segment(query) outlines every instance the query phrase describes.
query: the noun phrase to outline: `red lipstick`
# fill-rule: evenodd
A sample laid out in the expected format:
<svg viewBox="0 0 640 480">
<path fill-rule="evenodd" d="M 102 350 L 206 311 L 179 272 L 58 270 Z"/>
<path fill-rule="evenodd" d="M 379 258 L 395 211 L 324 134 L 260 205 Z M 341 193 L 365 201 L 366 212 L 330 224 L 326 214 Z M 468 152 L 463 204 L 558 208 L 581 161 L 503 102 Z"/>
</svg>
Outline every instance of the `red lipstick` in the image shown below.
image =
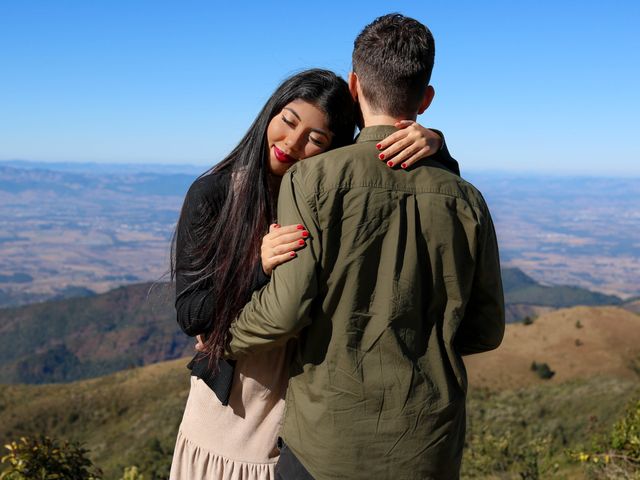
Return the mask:
<svg viewBox="0 0 640 480">
<path fill-rule="evenodd" d="M 277 147 L 274 144 L 273 148 L 274 154 L 277 160 L 282 163 L 293 163 L 297 160 L 296 159 L 285 153 Z"/>
</svg>

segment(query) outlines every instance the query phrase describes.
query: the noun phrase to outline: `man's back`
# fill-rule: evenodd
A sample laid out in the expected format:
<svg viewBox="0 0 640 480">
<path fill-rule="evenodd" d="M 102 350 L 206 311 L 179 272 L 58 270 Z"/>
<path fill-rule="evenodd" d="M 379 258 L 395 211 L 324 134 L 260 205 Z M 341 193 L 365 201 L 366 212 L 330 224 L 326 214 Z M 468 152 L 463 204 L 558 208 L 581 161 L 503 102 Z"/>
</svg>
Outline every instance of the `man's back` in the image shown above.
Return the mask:
<svg viewBox="0 0 640 480">
<path fill-rule="evenodd" d="M 460 354 L 489 350 L 501 343 L 504 321 L 498 254 L 493 226 L 484 201 L 476 189 L 432 160 L 408 171 L 391 169 L 375 159 L 375 144 L 395 129 L 391 126 L 364 128 L 356 144 L 297 164 L 284 179 L 278 220 L 284 224 L 302 220 L 311 233 L 310 252 L 301 252 L 298 261 L 277 268 L 271 286 L 281 300 L 288 295 L 299 295 L 303 298 L 298 315 L 306 318 L 293 362 L 282 435 L 290 449 L 315 478 L 457 478 L 464 438 L 466 375 Z M 295 290 L 298 284 L 313 284 L 312 289 Z"/>
</svg>

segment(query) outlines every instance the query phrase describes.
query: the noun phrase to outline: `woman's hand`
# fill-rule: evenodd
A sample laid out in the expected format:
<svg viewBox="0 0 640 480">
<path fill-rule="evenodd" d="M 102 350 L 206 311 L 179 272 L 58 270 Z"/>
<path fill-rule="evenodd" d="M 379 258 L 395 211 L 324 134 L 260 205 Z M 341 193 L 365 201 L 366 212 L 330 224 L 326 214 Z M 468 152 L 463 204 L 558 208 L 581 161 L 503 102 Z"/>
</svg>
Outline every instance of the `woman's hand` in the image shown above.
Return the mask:
<svg viewBox="0 0 640 480">
<path fill-rule="evenodd" d="M 202 335 L 197 335 L 196 337 L 196 341 L 195 350 L 199 352 L 204 352 L 205 350 L 205 346 L 204 341 Z"/>
<path fill-rule="evenodd" d="M 277 224 L 272 224 L 269 229 L 269 233 L 263 237 L 261 249 L 261 258 L 263 270 L 269 277 L 275 267 L 290 260 L 296 256 L 295 251 L 305 246 L 306 242 L 305 240 L 309 234 L 302 224 L 295 225 L 281 226 Z"/>
<path fill-rule="evenodd" d="M 385 161 L 390 168 L 400 164 L 402 168 L 406 168 L 412 165 L 419 160 L 434 154 L 442 147 L 442 138 L 436 133 L 411 120 L 403 120 L 396 123 L 395 127 L 401 129 L 382 140 L 376 147 L 380 151 L 379 156 L 380 160 Z"/>
</svg>

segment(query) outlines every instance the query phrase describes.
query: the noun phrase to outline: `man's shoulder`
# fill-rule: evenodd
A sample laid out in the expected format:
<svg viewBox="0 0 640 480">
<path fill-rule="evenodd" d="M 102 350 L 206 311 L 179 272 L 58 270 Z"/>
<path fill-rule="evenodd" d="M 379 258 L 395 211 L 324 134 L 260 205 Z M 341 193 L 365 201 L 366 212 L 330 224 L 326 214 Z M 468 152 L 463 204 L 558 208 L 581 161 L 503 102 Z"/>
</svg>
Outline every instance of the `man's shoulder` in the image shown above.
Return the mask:
<svg viewBox="0 0 640 480">
<path fill-rule="evenodd" d="M 462 198 L 472 205 L 477 207 L 486 208 L 486 203 L 483 196 L 478 188 L 471 183 L 460 176 L 453 173 L 448 170 L 443 168 L 438 173 L 438 179 L 436 183 L 439 192 Z"/>
<path fill-rule="evenodd" d="M 339 166 L 341 163 L 353 158 L 362 156 L 366 146 L 359 144 L 353 144 L 327 151 L 318 155 L 308 158 L 303 161 L 299 162 L 292 167 L 297 169 L 302 172 L 310 171 L 314 171 L 319 167 L 323 168 Z"/>
<path fill-rule="evenodd" d="M 345 169 L 350 167 L 354 159 L 364 157 L 363 146 L 359 143 L 350 145 L 331 150 L 303 160 L 297 163 L 290 168 L 288 172 L 306 182 L 316 183 L 327 179 L 337 175 Z"/>
</svg>

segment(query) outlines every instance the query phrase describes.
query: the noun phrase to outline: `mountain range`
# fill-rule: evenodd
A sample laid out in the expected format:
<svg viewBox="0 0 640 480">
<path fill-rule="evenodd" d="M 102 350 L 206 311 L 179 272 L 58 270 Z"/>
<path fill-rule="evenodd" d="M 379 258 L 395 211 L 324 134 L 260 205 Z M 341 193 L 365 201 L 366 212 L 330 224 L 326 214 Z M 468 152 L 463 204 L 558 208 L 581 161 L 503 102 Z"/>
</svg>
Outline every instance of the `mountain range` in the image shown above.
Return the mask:
<svg viewBox="0 0 640 480">
<path fill-rule="evenodd" d="M 43 383 L 66 382 L 94 377 L 125 369 L 177 358 L 193 354 L 194 341 L 181 332 L 175 320 L 172 286 L 167 283 L 145 283 L 119 287 L 104 294 L 84 296 L 40 303 L 18 307 L 0 309 L 0 383 Z M 504 269 L 503 273 L 508 321 L 513 322 L 529 317 L 529 321 L 536 316 L 559 308 L 577 305 L 622 305 L 623 301 L 617 297 L 588 291 L 577 287 L 545 286 L 539 284 L 518 269 Z"/>
</svg>

